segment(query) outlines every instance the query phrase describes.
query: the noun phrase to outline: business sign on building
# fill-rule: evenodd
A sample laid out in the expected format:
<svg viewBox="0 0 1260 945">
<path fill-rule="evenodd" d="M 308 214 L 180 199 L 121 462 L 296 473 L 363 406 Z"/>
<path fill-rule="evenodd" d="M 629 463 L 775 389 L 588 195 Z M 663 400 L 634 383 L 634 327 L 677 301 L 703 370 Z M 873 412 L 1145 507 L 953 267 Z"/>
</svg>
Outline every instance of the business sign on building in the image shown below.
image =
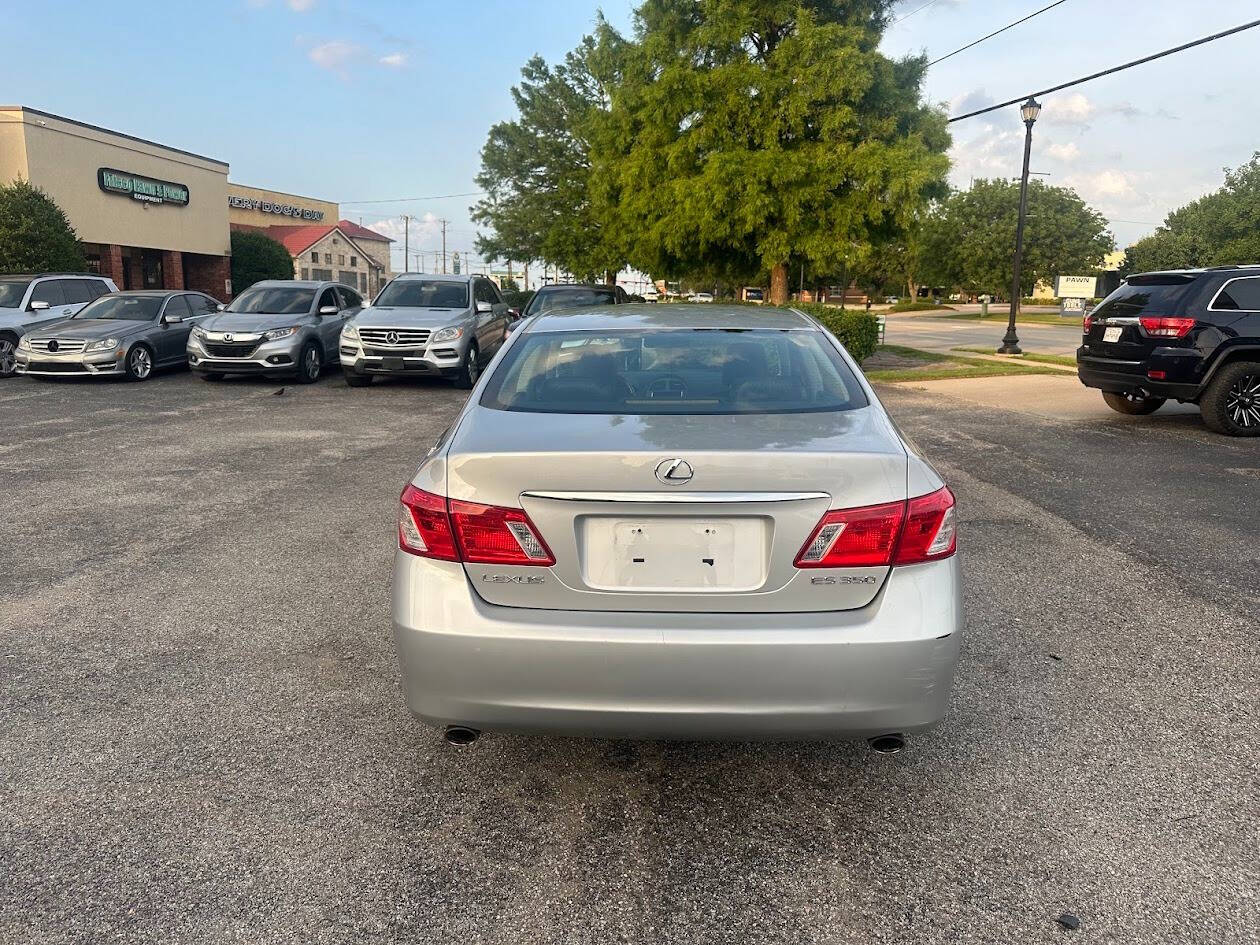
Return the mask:
<svg viewBox="0 0 1260 945">
<path fill-rule="evenodd" d="M 1055 290 L 1056 297 L 1061 298 L 1090 299 L 1096 297 L 1097 277 L 1075 276 L 1058 276 L 1056 279 Z"/>
<path fill-rule="evenodd" d="M 227 199 L 229 207 L 237 209 L 249 210 L 311 221 L 323 221 L 324 211 L 299 206 L 229 194 Z"/>
<path fill-rule="evenodd" d="M 98 184 L 101 190 L 109 193 L 127 196 L 142 202 L 158 204 L 172 204 L 185 207 L 189 201 L 189 191 L 186 185 L 150 178 L 110 168 L 100 167 L 98 171 Z"/>
</svg>

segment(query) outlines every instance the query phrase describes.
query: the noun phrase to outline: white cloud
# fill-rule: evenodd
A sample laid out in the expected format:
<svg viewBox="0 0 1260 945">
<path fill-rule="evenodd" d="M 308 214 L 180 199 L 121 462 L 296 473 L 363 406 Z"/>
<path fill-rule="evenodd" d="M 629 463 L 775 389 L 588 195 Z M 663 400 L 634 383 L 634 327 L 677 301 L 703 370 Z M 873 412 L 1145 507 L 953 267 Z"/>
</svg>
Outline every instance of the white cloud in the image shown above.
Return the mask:
<svg viewBox="0 0 1260 945">
<path fill-rule="evenodd" d="M 402 68 L 407 64 L 408 58 L 407 54 L 402 52 L 396 52 L 379 57 L 379 64 L 392 68 Z"/>
<path fill-rule="evenodd" d="M 315 0 L 287 0 L 287 4 L 290 9 L 295 12 L 308 12 L 314 5 Z"/>
<path fill-rule="evenodd" d="M 949 115 L 955 115 L 967 113 L 987 107 L 995 103 L 995 99 L 982 88 L 977 88 L 954 98 L 949 104 Z"/>
<path fill-rule="evenodd" d="M 1098 109 L 1086 96 L 1078 92 L 1068 95 L 1050 97 L 1044 102 L 1042 119 L 1054 124 L 1087 126 Z"/>
<path fill-rule="evenodd" d="M 362 55 L 362 49 L 357 45 L 339 40 L 335 40 L 314 46 L 307 53 L 309 59 L 317 66 L 335 72 L 344 77 L 349 66 Z"/>
<path fill-rule="evenodd" d="M 1045 146 L 1044 150 L 1046 155 L 1051 158 L 1064 162 L 1073 162 L 1080 156 L 1081 152 L 1075 142 L 1069 142 L 1065 144 L 1052 143 Z"/>
</svg>

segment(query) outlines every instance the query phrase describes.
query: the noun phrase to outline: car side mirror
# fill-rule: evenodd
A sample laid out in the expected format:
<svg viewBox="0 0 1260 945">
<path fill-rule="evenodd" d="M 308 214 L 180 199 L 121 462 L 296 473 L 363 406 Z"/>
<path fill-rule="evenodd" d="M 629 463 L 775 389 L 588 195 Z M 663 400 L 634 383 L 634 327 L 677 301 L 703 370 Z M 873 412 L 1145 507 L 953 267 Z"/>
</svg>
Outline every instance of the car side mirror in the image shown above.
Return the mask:
<svg viewBox="0 0 1260 945">
<path fill-rule="evenodd" d="M 521 310 L 517 308 L 509 308 L 507 313 L 511 321 L 515 321 L 521 319 Z"/>
<path fill-rule="evenodd" d="M 494 306 L 490 303 L 485 301 L 476 301 L 476 310 L 479 314 L 483 314 L 492 312 Z"/>
<path fill-rule="evenodd" d="M 164 324 L 180 324 L 184 321 L 183 317 L 175 315 L 164 315 L 162 320 Z"/>
<path fill-rule="evenodd" d="M 318 310 L 318 315 L 336 315 L 340 309 L 333 305 L 323 305 Z"/>
<path fill-rule="evenodd" d="M 48 310 L 52 307 L 49 302 L 40 300 L 30 302 L 27 310 L 34 311 L 44 311 Z"/>
<path fill-rule="evenodd" d="M 223 303 L 217 303 L 215 311 L 221 312 L 226 310 L 226 305 Z"/>
</svg>

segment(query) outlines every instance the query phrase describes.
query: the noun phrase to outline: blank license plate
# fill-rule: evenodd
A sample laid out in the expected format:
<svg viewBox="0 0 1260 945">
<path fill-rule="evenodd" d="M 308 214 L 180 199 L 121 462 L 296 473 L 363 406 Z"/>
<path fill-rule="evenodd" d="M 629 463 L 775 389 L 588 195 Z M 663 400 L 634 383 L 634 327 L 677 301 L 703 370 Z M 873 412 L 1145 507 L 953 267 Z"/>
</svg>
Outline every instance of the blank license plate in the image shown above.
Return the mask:
<svg viewBox="0 0 1260 945">
<path fill-rule="evenodd" d="M 385 370 L 394 371 L 402 371 L 405 367 L 404 359 L 400 357 L 386 357 L 382 359 L 382 365 Z"/>
<path fill-rule="evenodd" d="M 1120 339 L 1123 331 L 1123 327 L 1107 327 L 1104 332 L 1103 341 L 1110 343 L 1118 342 Z"/>
<path fill-rule="evenodd" d="M 650 518 L 631 520 L 593 517 L 585 520 L 583 531 L 584 580 L 589 587 L 606 590 L 671 591 L 734 591 L 758 589 L 766 582 L 766 520 L 758 518 L 718 519 Z"/>
</svg>

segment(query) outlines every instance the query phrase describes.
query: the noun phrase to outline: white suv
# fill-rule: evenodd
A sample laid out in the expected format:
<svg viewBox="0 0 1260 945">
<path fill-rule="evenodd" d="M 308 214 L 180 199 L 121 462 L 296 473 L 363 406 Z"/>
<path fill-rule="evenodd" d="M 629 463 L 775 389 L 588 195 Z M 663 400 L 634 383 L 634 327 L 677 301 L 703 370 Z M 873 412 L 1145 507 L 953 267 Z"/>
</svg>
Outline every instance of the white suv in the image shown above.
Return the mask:
<svg viewBox="0 0 1260 945">
<path fill-rule="evenodd" d="M 73 316 L 89 302 L 103 295 L 118 291 L 113 280 L 92 274 L 60 273 L 0 275 L 0 378 L 15 374 L 15 354 L 18 342 L 23 334 L 41 325 Z"/>
</svg>

